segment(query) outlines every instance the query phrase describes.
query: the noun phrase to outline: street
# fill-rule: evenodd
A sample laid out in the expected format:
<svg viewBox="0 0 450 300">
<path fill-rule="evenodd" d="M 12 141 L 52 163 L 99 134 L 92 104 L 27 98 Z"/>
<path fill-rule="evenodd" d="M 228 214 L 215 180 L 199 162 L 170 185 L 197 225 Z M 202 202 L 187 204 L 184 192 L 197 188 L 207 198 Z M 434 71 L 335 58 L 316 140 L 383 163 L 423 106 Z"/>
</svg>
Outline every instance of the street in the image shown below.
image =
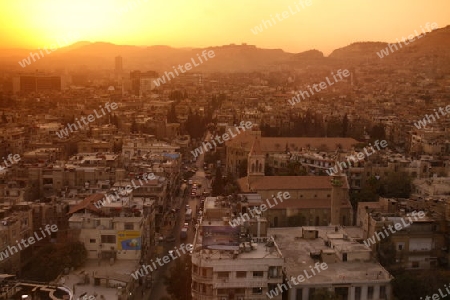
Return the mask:
<svg viewBox="0 0 450 300">
<path fill-rule="evenodd" d="M 172 225 L 171 234 L 175 237 L 176 241 L 174 242 L 162 242 L 163 249 L 162 253 L 158 253 L 157 256 L 161 257 L 167 254 L 168 251 L 181 244 L 193 243 L 195 233 L 194 228 L 195 224 L 193 221 L 189 222 L 188 237 L 184 240 L 180 241 L 180 235 L 181 229 L 185 221 L 185 205 L 189 204 L 193 212 L 192 219 L 196 219 L 197 214 L 197 210 L 200 206 L 200 198 L 190 196 L 190 192 L 191 186 L 189 186 L 189 192 L 187 196 L 183 198 L 181 197 L 177 197 L 175 202 L 180 209 L 176 216 L 170 220 Z M 153 283 L 151 292 L 146 299 L 159 300 L 165 297 L 169 297 L 166 291 L 166 287 L 164 283 L 164 275 L 169 275 L 169 270 L 174 262 L 172 261 L 156 270 L 153 274 Z M 191 179 L 195 182 L 201 184 L 201 188 L 197 188 L 201 193 L 205 191 L 210 192 L 211 190 L 210 181 L 205 177 L 205 173 L 203 169 L 204 154 L 201 154 L 198 158 L 195 164 L 198 169 Z"/>
</svg>

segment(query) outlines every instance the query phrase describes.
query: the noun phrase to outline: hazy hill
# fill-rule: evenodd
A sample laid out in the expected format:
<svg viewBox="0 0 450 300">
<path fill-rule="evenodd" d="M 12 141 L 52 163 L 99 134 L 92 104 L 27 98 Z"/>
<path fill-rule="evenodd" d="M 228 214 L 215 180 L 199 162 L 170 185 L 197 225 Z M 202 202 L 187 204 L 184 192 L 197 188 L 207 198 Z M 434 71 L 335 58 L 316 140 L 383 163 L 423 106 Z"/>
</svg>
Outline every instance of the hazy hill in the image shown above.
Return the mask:
<svg viewBox="0 0 450 300">
<path fill-rule="evenodd" d="M 243 72 L 268 69 L 274 70 L 282 66 L 292 66 L 296 67 L 317 66 L 330 67 L 335 65 L 352 67 L 364 63 L 386 64 L 387 67 L 395 67 L 394 62 L 401 61 L 407 66 L 425 65 L 429 64 L 448 67 L 450 63 L 449 51 L 450 47 L 450 26 L 428 33 L 422 37 L 381 59 L 376 54 L 389 45 L 383 42 L 359 42 L 334 50 L 327 58 L 319 50 L 311 50 L 299 53 L 287 53 L 280 49 L 261 49 L 251 45 L 235 45 L 215 46 L 203 49 L 195 48 L 173 48 L 168 46 L 160 45 L 146 47 L 127 45 L 118 45 L 102 42 L 78 42 L 45 55 L 23 69 L 18 63 L 29 56 L 30 52 L 37 52 L 37 49 L 0 49 L 0 66 L 6 69 L 12 68 L 18 71 L 29 72 L 39 69 L 51 69 L 68 68 L 69 70 L 88 69 L 112 70 L 114 66 L 114 57 L 122 55 L 124 70 L 138 69 L 143 71 L 154 70 L 161 72 L 173 70 L 171 66 L 183 65 L 193 59 L 198 63 L 197 54 L 201 54 L 203 50 L 213 50 L 216 56 L 192 70 L 206 72 L 214 71 L 233 72 Z"/>
</svg>

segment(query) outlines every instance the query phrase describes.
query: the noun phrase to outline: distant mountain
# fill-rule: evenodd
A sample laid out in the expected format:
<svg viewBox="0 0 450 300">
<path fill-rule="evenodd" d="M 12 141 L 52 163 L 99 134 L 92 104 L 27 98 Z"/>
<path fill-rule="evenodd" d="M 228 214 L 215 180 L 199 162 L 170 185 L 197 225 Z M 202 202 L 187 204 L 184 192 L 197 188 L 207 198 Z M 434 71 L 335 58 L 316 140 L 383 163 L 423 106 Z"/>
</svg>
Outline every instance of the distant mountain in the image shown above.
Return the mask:
<svg viewBox="0 0 450 300">
<path fill-rule="evenodd" d="M 354 43 L 348 46 L 334 50 L 329 56 L 329 58 L 357 63 L 364 61 L 374 61 L 372 60 L 389 64 L 394 60 L 403 60 L 409 63 L 416 64 L 419 58 L 425 58 L 429 55 L 433 54 L 447 60 L 448 61 L 449 57 L 448 55 L 450 47 L 450 26 L 434 30 L 419 38 L 416 37 L 414 41 L 410 42 L 407 40 L 407 45 L 401 41 L 401 47 L 396 43 L 392 43 L 391 48 L 388 48 L 389 43 L 379 42 L 362 42 Z M 376 54 L 381 52 L 383 50 L 389 50 L 388 55 L 384 55 L 382 59 Z"/>
<path fill-rule="evenodd" d="M 349 45 L 345 47 L 334 50 L 328 57 L 339 60 L 348 60 L 352 61 L 357 62 L 367 59 L 369 57 L 376 58 L 376 52 L 383 48 L 385 48 L 389 43 L 377 42 L 357 42 Z"/>
<path fill-rule="evenodd" d="M 7 68 L 14 68 L 19 71 L 30 72 L 36 69 L 57 69 L 65 67 L 70 70 L 87 69 L 112 70 L 114 66 L 114 57 L 119 55 L 123 57 L 124 70 L 154 70 L 159 72 L 172 71 L 174 66 L 183 65 L 193 59 L 198 62 L 197 54 L 201 55 L 202 51 L 214 50 L 215 57 L 192 69 L 192 71 L 209 72 L 246 72 L 264 70 L 273 70 L 283 66 L 292 66 L 300 68 L 314 66 L 329 68 L 344 65 L 350 67 L 365 63 L 386 64 L 387 67 L 396 67 L 392 62 L 403 61 L 406 66 L 425 65 L 429 63 L 443 67 L 449 66 L 450 32 L 450 25 L 445 28 L 437 29 L 431 32 L 396 51 L 389 51 L 388 55 L 382 59 L 376 54 L 388 47 L 388 43 L 380 42 L 359 42 L 334 50 L 327 58 L 319 50 L 311 50 L 299 53 L 287 53 L 280 49 L 261 49 L 249 44 L 216 46 L 205 48 L 174 48 L 164 45 L 146 46 L 116 45 L 111 43 L 82 41 L 57 50 L 35 61 L 23 68 L 18 63 L 29 56 L 31 52 L 36 53 L 37 49 L 0 49 L 0 65 Z"/>
</svg>

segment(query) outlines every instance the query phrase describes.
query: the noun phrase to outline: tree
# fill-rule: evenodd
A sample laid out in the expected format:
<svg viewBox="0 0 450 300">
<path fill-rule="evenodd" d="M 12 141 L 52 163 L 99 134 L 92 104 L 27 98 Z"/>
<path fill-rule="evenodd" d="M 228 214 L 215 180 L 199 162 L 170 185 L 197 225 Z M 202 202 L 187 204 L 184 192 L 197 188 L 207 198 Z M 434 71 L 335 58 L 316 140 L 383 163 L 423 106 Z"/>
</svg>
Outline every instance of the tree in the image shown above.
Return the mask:
<svg viewBox="0 0 450 300">
<path fill-rule="evenodd" d="M 380 241 L 378 252 L 378 255 L 380 263 L 384 266 L 391 266 L 395 264 L 396 262 L 396 249 L 395 245 L 392 241 L 390 236 L 388 236 L 388 237 Z"/>
<path fill-rule="evenodd" d="M 267 176 L 274 176 L 274 171 L 272 167 L 270 166 L 268 162 L 266 162 L 264 168 L 264 175 Z"/>
<path fill-rule="evenodd" d="M 346 113 L 343 118 L 342 125 L 342 137 L 346 137 L 347 136 L 348 128 L 348 117 Z"/>
<path fill-rule="evenodd" d="M 28 267 L 24 272 L 24 278 L 39 281 L 53 281 L 65 268 L 70 267 L 78 268 L 84 264 L 87 258 L 87 251 L 83 243 L 79 242 L 75 242 L 62 245 L 55 245 L 51 244 L 43 247 L 38 251 Z"/>
<path fill-rule="evenodd" d="M 169 275 L 164 277 L 164 284 L 165 282 L 167 292 L 171 295 L 172 299 L 179 300 L 191 300 L 191 279 L 192 281 L 191 270 L 192 266 L 191 261 L 188 256 L 183 258 L 180 258 L 175 261 L 175 265 L 171 267 L 169 271 Z"/>
<path fill-rule="evenodd" d="M 218 196 L 223 194 L 223 186 L 224 186 L 221 169 L 220 166 L 216 168 L 216 172 L 214 180 L 212 186 L 212 196 Z"/>
<path fill-rule="evenodd" d="M 357 203 L 362 202 L 371 202 L 378 201 L 379 196 L 382 189 L 380 181 L 374 176 L 370 176 L 372 177 L 368 178 L 366 183 L 359 193 L 352 193 L 350 196 L 350 200 L 352 205 L 356 210 L 357 206 Z"/>
<path fill-rule="evenodd" d="M 404 173 L 391 172 L 386 178 L 382 179 L 381 183 L 383 188 L 380 192 L 381 197 L 405 198 L 409 198 L 411 191 L 411 181 L 412 181 L 411 177 Z"/>
<path fill-rule="evenodd" d="M 136 122 L 134 118 L 133 120 L 130 128 L 130 132 L 133 133 L 138 133 L 138 127 Z"/>
<path fill-rule="evenodd" d="M 249 160 L 245 159 L 244 160 L 243 159 L 238 167 L 238 177 L 240 178 L 248 176 L 247 175 L 248 161 Z"/>
<path fill-rule="evenodd" d="M 371 128 L 370 135 L 373 140 L 382 140 L 386 138 L 385 129 L 385 128 L 382 124 L 378 124 Z"/>
<path fill-rule="evenodd" d="M 449 272 L 448 270 L 439 270 L 434 269 L 430 270 L 421 270 L 416 272 L 409 270 L 406 272 L 403 270 L 390 271 L 394 278 L 392 281 L 393 293 L 398 300 L 403 300 L 418 299 L 418 296 L 424 296 L 420 299 L 432 299 L 430 298 L 425 298 L 425 295 L 430 295 L 437 294 L 439 289 L 444 290 L 444 284 L 448 284 Z"/>
<path fill-rule="evenodd" d="M 327 290 L 329 289 L 323 288 L 319 288 L 315 290 L 312 299 L 315 300 L 337 300 L 339 299 L 334 292 Z"/>
</svg>

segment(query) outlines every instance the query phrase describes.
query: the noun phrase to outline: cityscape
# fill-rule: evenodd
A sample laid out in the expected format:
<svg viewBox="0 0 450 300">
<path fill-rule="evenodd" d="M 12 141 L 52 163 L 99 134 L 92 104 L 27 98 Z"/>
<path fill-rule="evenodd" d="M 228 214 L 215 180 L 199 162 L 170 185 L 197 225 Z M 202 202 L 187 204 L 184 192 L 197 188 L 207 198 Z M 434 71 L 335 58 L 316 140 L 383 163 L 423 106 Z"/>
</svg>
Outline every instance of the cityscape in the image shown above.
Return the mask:
<svg viewBox="0 0 450 300">
<path fill-rule="evenodd" d="M 151 0 L 81 0 L 73 2 L 52 0 L 1 2 L 0 94 L 0 300 L 268 300 L 440 300 L 450 295 L 450 4 L 447 0 L 416 1 L 302 0 L 209 2 L 204 0 L 158 2 Z"/>
</svg>

